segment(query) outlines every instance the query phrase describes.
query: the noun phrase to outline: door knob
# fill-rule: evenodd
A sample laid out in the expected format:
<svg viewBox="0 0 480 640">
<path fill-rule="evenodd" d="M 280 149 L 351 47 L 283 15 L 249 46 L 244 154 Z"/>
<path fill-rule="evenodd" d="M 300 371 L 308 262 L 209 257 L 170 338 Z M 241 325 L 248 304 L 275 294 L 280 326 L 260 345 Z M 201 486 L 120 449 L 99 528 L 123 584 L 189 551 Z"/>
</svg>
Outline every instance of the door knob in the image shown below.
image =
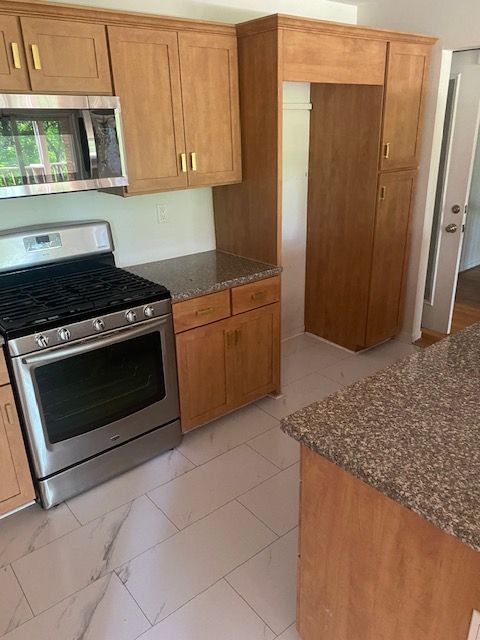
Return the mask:
<svg viewBox="0 0 480 640">
<path fill-rule="evenodd" d="M 456 233 L 456 232 L 458 229 L 457 225 L 455 224 L 450 224 L 446 226 L 445 229 L 447 233 Z"/>
<path fill-rule="evenodd" d="M 461 209 L 460 205 L 457 204 L 453 206 L 452 207 L 451 211 L 455 214 L 456 214 L 460 213 Z"/>
</svg>

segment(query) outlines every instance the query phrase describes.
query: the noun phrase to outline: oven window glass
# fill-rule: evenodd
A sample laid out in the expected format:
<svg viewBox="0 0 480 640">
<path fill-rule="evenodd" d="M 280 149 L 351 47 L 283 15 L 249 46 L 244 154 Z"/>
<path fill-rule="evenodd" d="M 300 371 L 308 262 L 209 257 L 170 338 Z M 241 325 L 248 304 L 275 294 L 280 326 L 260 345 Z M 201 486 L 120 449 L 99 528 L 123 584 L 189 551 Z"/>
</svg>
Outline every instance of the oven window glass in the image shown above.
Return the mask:
<svg viewBox="0 0 480 640">
<path fill-rule="evenodd" d="M 83 130 L 83 119 L 78 117 L 78 112 L 71 110 L 63 111 L 55 110 L 36 112 L 34 117 L 30 114 L 13 110 L 8 112 L 0 112 L 0 188 L 47 183 L 58 183 L 85 179 L 89 168 L 85 163 L 82 144 Z"/>
<path fill-rule="evenodd" d="M 50 443 L 56 443 L 93 430 L 135 413 L 166 397 L 162 357 L 161 337 L 158 331 L 35 368 L 34 375 L 44 423 Z"/>
</svg>

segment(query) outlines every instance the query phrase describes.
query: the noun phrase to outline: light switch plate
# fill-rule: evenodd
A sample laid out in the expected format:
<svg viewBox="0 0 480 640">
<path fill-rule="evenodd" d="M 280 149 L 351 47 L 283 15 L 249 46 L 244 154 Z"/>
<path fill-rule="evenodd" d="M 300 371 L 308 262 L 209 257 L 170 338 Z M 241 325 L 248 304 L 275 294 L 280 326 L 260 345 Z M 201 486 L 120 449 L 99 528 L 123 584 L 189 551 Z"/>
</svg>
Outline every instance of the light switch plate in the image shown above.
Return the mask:
<svg viewBox="0 0 480 640">
<path fill-rule="evenodd" d="M 471 624 L 467 640 L 480 640 L 480 612 L 476 610 L 473 610 Z"/>
</svg>

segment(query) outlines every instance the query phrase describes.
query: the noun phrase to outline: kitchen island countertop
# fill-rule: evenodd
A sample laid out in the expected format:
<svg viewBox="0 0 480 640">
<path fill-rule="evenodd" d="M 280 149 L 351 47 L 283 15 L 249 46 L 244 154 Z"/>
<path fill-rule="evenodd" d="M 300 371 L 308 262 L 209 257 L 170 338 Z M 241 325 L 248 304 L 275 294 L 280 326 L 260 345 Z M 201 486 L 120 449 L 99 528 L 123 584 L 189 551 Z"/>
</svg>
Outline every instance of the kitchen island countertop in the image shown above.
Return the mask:
<svg viewBox="0 0 480 640">
<path fill-rule="evenodd" d="M 282 271 L 281 267 L 252 260 L 220 251 L 213 250 L 155 262 L 127 267 L 126 270 L 165 286 L 170 290 L 173 303 L 180 301 L 277 275 Z"/>
<path fill-rule="evenodd" d="M 377 374 L 354 384 L 321 401 L 294 413 L 282 421 L 282 429 L 298 441 L 376 489 L 476 550 L 480 549 L 480 323 L 417 353 Z"/>
</svg>

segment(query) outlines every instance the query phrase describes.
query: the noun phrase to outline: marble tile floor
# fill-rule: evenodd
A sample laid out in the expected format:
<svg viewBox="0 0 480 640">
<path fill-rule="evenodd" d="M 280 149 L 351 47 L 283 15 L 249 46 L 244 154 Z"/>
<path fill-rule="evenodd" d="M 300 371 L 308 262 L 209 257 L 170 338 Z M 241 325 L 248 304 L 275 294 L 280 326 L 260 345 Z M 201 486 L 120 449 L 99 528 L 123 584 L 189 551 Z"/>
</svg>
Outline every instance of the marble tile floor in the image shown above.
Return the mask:
<svg viewBox="0 0 480 640">
<path fill-rule="evenodd" d="M 253 640 L 299 640 L 295 628 L 295 588 L 298 521 L 299 445 L 280 431 L 279 420 L 287 414 L 313 402 L 412 353 L 417 348 L 394 340 L 367 352 L 354 355 L 304 334 L 283 343 L 283 395 L 280 399 L 265 398 L 186 436 L 178 449 L 165 454 L 47 512 L 36 505 L 0 521 L 0 637 L 4 640 Z"/>
</svg>

